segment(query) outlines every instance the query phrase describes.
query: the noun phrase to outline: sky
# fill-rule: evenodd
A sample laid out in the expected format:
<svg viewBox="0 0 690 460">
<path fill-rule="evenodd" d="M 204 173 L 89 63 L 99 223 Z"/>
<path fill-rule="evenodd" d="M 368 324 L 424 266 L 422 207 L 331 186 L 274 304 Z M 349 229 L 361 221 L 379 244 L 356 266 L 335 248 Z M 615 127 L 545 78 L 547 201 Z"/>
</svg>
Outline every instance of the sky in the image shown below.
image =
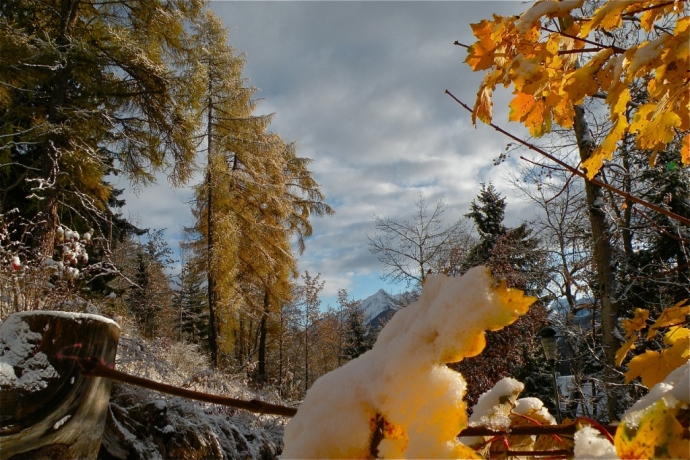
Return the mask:
<svg viewBox="0 0 690 460">
<path fill-rule="evenodd" d="M 446 89 L 464 102 L 472 105 L 483 74 L 474 72 L 463 62 L 467 51 L 453 42 L 473 43 L 470 24 L 489 18 L 493 13 L 508 15 L 524 11 L 528 5 L 517 1 L 275 1 L 214 1 L 210 6 L 229 30 L 229 44 L 246 58 L 244 76 L 262 101 L 256 114 L 275 114 L 270 129 L 289 141 L 296 141 L 298 156 L 312 158 L 311 170 L 336 215 L 312 219 L 314 233 L 299 261 L 299 270 L 317 274 L 326 282 L 321 297 L 323 306 L 335 306 L 336 292 L 345 288 L 354 299 L 363 299 L 383 288 L 392 294 L 405 290 L 405 285 L 392 285 L 381 279 L 382 265 L 370 251 L 366 239 L 376 234 L 374 216 L 404 220 L 411 216 L 419 193 L 431 205 L 443 196 L 448 207 L 446 218 L 449 224 L 467 213 L 482 184 L 490 182 L 507 198 L 506 221 L 512 226 L 535 216 L 528 204 L 512 189 L 505 177 L 517 168 L 519 159 L 513 157 L 496 167 L 493 161 L 505 150 L 508 140 L 484 124 L 473 128 L 469 114 L 445 93 Z M 138 195 L 126 191 L 127 206 L 123 213 L 144 228 L 166 229 L 166 237 L 175 251 L 183 228 L 193 222 L 190 210 L 191 188 L 173 190 L 163 178 L 157 186 L 142 189 Z M 524 132 L 519 126 L 507 123 L 509 92 L 497 92 L 494 102 L 494 120 L 518 135 Z"/>
</svg>

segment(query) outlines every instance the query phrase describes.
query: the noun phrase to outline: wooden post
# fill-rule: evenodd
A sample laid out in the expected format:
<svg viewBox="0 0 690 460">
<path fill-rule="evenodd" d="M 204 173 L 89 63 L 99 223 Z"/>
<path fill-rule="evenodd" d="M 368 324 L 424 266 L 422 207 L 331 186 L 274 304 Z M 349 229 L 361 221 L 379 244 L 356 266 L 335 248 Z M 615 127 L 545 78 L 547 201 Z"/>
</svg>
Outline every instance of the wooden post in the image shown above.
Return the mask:
<svg viewBox="0 0 690 460">
<path fill-rule="evenodd" d="M 12 314 L 0 325 L 0 459 L 14 460 L 42 458 L 67 459 L 96 459 L 99 449 L 108 407 L 111 384 L 110 379 L 82 377 L 76 358 L 95 357 L 105 365 L 113 367 L 119 335 L 119 327 L 114 321 L 98 315 L 45 311 L 32 311 Z"/>
</svg>

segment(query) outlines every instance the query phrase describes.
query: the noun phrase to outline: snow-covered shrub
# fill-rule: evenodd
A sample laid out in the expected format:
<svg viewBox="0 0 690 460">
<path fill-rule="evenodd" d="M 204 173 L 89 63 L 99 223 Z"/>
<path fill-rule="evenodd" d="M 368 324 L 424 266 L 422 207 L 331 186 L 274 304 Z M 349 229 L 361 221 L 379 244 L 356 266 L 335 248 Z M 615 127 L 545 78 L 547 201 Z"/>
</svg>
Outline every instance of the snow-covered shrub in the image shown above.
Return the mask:
<svg viewBox="0 0 690 460">
<path fill-rule="evenodd" d="M 244 414 L 238 417 L 230 411 L 218 411 L 206 404 L 175 397 L 170 398 L 144 389 L 117 384 L 113 388 L 110 403 L 110 409 L 99 457 L 103 459 L 172 459 L 176 460 L 217 459 L 274 459 L 280 451 L 282 430 L 276 430 L 275 418 Z"/>
<path fill-rule="evenodd" d="M 284 418 L 270 415 L 258 415 L 228 407 L 198 402 L 170 396 L 131 386 L 116 384 L 111 395 L 110 410 L 101 451 L 101 458 L 177 459 L 273 459 L 282 449 Z M 118 370 L 164 383 L 197 391 L 244 399 L 267 399 L 245 386 L 243 382 L 213 371 L 208 366 L 208 358 L 194 345 L 182 342 L 173 342 L 168 339 L 147 340 L 141 338 L 125 337 L 120 339 L 116 363 Z"/>
<path fill-rule="evenodd" d="M 36 228 L 36 224 L 24 221 L 17 209 L 0 215 L 0 320 L 12 313 L 22 311 L 46 309 L 85 312 L 95 312 L 94 304 L 80 295 L 77 284 L 85 269 L 93 273 L 100 270 L 100 267 L 88 265 L 89 259 L 87 248 L 91 245 L 92 231 L 80 235 L 76 232 L 64 226 L 59 226 L 56 232 L 55 250 L 52 257 L 42 256 L 38 250 L 27 244 L 26 240 Z M 24 229 L 20 234 L 17 229 Z"/>
<path fill-rule="evenodd" d="M 374 448 L 381 458 L 467 458 L 477 455 L 474 451 L 457 440 L 457 435 L 467 424 L 466 406 L 462 400 L 467 385 L 460 374 L 448 368 L 446 364 L 479 354 L 485 345 L 484 331 L 498 329 L 515 321 L 536 299 L 496 282 L 484 267 L 475 267 L 459 278 L 431 275 L 426 279 L 421 296 L 416 303 L 396 313 L 382 330 L 373 349 L 317 380 L 308 392 L 296 415 L 286 426 L 285 437 L 285 458 L 369 458 Z M 372 442 L 379 424 L 384 437 L 373 447 Z"/>
</svg>

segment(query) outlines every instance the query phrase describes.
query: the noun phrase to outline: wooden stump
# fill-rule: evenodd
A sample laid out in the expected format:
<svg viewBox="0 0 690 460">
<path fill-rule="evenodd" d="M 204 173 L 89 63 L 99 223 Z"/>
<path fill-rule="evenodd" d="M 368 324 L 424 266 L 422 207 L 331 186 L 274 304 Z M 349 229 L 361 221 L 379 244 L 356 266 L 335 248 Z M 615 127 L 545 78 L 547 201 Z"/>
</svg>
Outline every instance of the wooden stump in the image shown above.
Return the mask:
<svg viewBox="0 0 690 460">
<path fill-rule="evenodd" d="M 111 384 L 110 379 L 82 377 L 76 358 L 94 357 L 113 367 L 119 335 L 119 327 L 114 321 L 98 315 L 43 311 L 13 313 L 0 326 L 0 459 L 95 459 L 98 453 L 108 407 Z"/>
</svg>

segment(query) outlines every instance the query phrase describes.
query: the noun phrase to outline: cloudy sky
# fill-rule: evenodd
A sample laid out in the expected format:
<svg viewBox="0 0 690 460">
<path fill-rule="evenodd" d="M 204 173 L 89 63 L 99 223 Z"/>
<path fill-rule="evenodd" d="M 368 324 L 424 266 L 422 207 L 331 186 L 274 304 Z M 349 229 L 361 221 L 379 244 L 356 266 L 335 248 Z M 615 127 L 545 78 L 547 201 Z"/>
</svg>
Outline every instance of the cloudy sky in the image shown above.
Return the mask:
<svg viewBox="0 0 690 460">
<path fill-rule="evenodd" d="M 322 298 L 324 305 L 335 305 L 335 292 L 343 287 L 356 299 L 363 299 L 381 288 L 398 293 L 404 286 L 392 286 L 381 280 L 381 265 L 367 247 L 367 237 L 375 234 L 373 215 L 403 220 L 412 213 L 417 195 L 421 192 L 429 204 L 445 195 L 448 223 L 466 213 L 482 182 L 491 181 L 508 199 L 508 223 L 531 218 L 533 213 L 505 181 L 506 172 L 515 167 L 515 158 L 495 168 L 493 161 L 505 147 L 508 141 L 486 126 L 471 127 L 470 116 L 444 92 L 448 90 L 467 103 L 473 103 L 482 74 L 474 74 L 463 62 L 467 53 L 453 42 L 472 43 L 470 23 L 491 17 L 492 13 L 507 15 L 522 12 L 527 6 L 519 1 L 388 1 L 384 2 L 324 1 L 215 1 L 211 7 L 229 29 L 229 44 L 246 55 L 245 77 L 259 90 L 259 113 L 276 113 L 270 129 L 298 145 L 298 155 L 314 159 L 311 168 L 336 216 L 314 219 L 314 232 L 300 261 L 300 268 L 322 276 L 326 283 Z M 158 187 L 144 189 L 138 196 L 128 195 L 127 213 L 143 227 L 164 229 L 175 250 L 182 225 L 190 225 L 189 190 L 171 190 L 163 180 Z M 493 119 L 507 126 L 507 95 L 497 95 Z M 513 132 L 520 133 L 519 126 L 509 126 Z"/>
</svg>

